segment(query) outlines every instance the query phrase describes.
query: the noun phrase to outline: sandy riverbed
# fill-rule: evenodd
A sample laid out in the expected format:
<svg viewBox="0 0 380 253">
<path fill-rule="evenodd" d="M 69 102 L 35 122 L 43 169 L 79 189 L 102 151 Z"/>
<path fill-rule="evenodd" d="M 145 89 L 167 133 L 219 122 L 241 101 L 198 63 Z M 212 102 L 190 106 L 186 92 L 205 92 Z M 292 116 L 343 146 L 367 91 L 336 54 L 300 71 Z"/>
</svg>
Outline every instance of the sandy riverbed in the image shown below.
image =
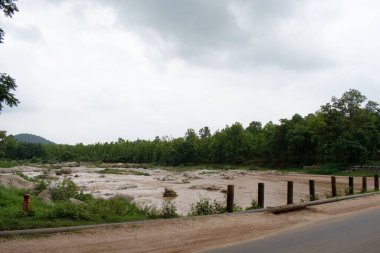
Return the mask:
<svg viewBox="0 0 380 253">
<path fill-rule="evenodd" d="M 86 193 L 90 193 L 97 197 L 108 198 L 120 194 L 127 195 L 133 198 L 135 203 L 142 207 L 147 206 L 160 208 L 163 202 L 169 199 L 162 197 L 166 187 L 175 190 L 179 196 L 171 200 L 176 204 L 178 214 L 186 215 L 190 210 L 192 204 L 196 202 L 201 198 L 206 198 L 215 199 L 221 201 L 225 201 L 225 195 L 222 191 L 229 184 L 235 185 L 235 200 L 236 204 L 244 208 L 249 207 L 253 199 L 257 199 L 257 186 L 258 182 L 265 182 L 265 206 L 276 206 L 286 204 L 286 197 L 287 181 L 290 180 L 294 181 L 294 202 L 299 202 L 307 198 L 308 192 L 308 181 L 313 178 L 316 183 L 316 191 L 320 199 L 324 199 L 329 193 L 331 195 L 330 176 L 311 175 L 301 174 L 284 174 L 274 171 L 255 171 L 233 170 L 228 171 L 214 170 L 200 170 L 185 172 L 174 172 L 157 169 L 147 169 L 137 168 L 133 169 L 117 168 L 126 174 L 99 174 L 99 172 L 105 168 L 88 168 L 84 166 L 71 168 L 72 172 L 70 174 L 57 176 L 60 181 L 65 177 L 69 177 Z M 42 174 L 47 169 L 24 166 L 11 169 L 13 171 L 18 170 L 29 176 L 36 176 Z M 338 193 L 339 191 L 342 195 L 347 187 L 348 181 L 347 177 L 337 177 Z M 355 187 L 358 192 L 361 186 L 359 177 L 355 181 Z M 142 172 L 148 175 L 129 175 L 128 171 Z M 373 189 L 373 182 L 371 178 L 368 178 L 368 188 Z M 55 171 L 51 170 L 49 173 L 55 176 Z M 2 174 L 10 172 L 5 170 Z"/>
</svg>

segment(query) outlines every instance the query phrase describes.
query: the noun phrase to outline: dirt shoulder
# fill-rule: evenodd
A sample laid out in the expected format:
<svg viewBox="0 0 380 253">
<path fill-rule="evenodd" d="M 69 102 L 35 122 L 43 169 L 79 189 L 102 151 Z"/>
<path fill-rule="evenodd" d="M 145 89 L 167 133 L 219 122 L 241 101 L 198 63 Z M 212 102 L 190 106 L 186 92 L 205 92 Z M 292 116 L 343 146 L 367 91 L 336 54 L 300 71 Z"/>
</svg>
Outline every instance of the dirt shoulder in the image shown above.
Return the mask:
<svg viewBox="0 0 380 253">
<path fill-rule="evenodd" d="M 302 211 L 278 215 L 266 213 L 237 214 L 199 217 L 168 220 L 154 221 L 136 225 L 125 225 L 108 228 L 94 229 L 79 232 L 54 234 L 49 236 L 0 238 L 0 244 L 1 252 L 105 252 L 198 252 L 206 249 L 264 237 L 281 231 L 340 216 L 348 215 L 373 208 L 380 208 L 380 195 L 371 196 L 314 206 Z"/>
</svg>

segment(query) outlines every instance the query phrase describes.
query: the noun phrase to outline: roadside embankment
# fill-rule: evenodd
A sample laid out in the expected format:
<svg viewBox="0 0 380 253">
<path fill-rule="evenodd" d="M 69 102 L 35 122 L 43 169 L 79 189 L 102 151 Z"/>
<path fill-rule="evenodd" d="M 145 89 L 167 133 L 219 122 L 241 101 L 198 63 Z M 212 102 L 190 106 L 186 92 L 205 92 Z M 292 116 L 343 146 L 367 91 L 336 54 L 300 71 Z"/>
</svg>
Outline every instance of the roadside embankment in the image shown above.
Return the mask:
<svg viewBox="0 0 380 253">
<path fill-rule="evenodd" d="M 218 215 L 166 220 L 150 221 L 139 223 L 126 224 L 103 228 L 90 229 L 73 233 L 60 233 L 42 237 L 28 237 L 18 236 L 7 238 L 2 238 L 0 245 L 2 252 L 108 252 L 195 252 L 212 247 L 221 246 L 242 241 L 260 238 L 282 231 L 296 227 L 362 211 L 380 207 L 380 195 L 376 194 L 368 196 L 313 206 L 304 210 L 277 215 L 266 212 L 255 213 L 231 214 Z"/>
</svg>

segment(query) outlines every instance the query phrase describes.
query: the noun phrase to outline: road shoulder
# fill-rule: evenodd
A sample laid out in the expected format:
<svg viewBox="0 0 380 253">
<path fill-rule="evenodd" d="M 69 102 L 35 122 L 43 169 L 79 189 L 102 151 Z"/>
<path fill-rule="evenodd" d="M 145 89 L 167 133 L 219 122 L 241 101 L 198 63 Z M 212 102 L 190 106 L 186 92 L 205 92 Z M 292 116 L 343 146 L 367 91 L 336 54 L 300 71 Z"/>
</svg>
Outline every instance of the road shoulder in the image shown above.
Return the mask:
<svg viewBox="0 0 380 253">
<path fill-rule="evenodd" d="M 380 208 L 380 195 L 371 196 L 314 206 L 301 211 L 277 215 L 265 213 L 225 214 L 226 215 L 196 217 L 192 218 L 147 222 L 140 225 L 129 224 L 108 228 L 92 229 L 79 232 L 63 233 L 40 237 L 26 237 L 20 236 L 9 238 L 1 238 L 0 247 L 2 252 L 101 252 L 196 252 L 210 248 L 224 246 L 265 237 L 279 232 L 317 222 L 360 212 L 374 208 Z"/>
</svg>

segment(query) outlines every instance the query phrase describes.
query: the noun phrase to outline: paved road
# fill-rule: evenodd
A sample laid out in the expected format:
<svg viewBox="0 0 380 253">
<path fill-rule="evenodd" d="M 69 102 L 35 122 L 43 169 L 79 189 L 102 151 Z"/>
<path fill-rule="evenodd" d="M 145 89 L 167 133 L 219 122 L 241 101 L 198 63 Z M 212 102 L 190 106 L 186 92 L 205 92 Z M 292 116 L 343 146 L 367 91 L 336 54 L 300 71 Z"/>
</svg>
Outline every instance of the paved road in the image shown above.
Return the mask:
<svg viewBox="0 0 380 253">
<path fill-rule="evenodd" d="M 208 253 L 264 253 L 268 252 L 279 253 L 296 253 L 300 252 L 315 253 L 336 253 L 340 252 L 349 253 L 380 253 L 380 208 L 362 213 L 326 221 L 300 228 L 294 229 L 261 239 L 239 244 L 233 246 L 206 251 Z"/>
</svg>

